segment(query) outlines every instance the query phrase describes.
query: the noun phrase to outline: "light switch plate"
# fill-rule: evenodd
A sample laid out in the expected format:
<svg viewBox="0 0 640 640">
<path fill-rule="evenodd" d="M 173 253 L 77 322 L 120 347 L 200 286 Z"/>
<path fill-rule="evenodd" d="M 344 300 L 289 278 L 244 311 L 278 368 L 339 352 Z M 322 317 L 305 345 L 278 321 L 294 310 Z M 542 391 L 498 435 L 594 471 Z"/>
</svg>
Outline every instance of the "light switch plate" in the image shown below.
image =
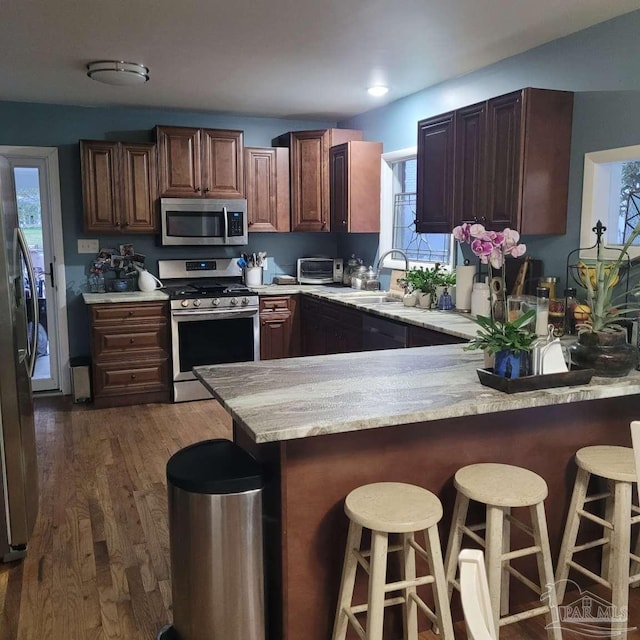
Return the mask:
<svg viewBox="0 0 640 640">
<path fill-rule="evenodd" d="M 79 254 L 97 254 L 99 250 L 99 239 L 77 239 L 78 251 Z"/>
</svg>

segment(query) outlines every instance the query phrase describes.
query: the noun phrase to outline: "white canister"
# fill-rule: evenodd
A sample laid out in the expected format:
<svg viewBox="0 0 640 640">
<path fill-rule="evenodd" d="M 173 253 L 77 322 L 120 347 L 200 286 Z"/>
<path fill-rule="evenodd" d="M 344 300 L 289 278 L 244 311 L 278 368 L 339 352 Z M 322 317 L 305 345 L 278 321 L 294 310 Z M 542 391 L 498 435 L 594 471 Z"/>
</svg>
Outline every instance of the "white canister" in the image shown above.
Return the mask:
<svg viewBox="0 0 640 640">
<path fill-rule="evenodd" d="M 489 286 L 487 283 L 478 282 L 474 283 L 471 295 L 471 314 L 474 318 L 479 315 L 489 317 L 491 312 L 490 293 Z"/>
<path fill-rule="evenodd" d="M 263 283 L 263 267 L 246 267 L 244 270 L 244 282 L 247 287 L 257 286 L 261 286 Z"/>
<path fill-rule="evenodd" d="M 455 304 L 457 309 L 461 311 L 471 311 L 471 298 L 475 276 L 477 269 L 477 265 L 462 265 L 456 267 L 456 297 Z"/>
</svg>

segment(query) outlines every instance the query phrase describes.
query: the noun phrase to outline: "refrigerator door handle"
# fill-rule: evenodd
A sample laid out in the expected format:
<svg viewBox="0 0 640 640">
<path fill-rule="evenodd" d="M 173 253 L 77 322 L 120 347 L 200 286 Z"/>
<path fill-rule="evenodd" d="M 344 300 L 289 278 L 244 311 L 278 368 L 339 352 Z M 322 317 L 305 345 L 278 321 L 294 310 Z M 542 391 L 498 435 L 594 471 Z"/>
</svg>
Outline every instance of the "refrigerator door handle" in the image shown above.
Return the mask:
<svg viewBox="0 0 640 640">
<path fill-rule="evenodd" d="M 27 266 L 27 272 L 31 296 L 30 296 L 32 307 L 32 327 L 28 350 L 29 352 L 28 369 L 30 377 L 33 376 L 37 355 L 37 339 L 39 323 L 39 314 L 37 288 L 32 261 L 25 237 L 21 229 L 18 227 L 18 242 L 24 261 Z"/>
</svg>

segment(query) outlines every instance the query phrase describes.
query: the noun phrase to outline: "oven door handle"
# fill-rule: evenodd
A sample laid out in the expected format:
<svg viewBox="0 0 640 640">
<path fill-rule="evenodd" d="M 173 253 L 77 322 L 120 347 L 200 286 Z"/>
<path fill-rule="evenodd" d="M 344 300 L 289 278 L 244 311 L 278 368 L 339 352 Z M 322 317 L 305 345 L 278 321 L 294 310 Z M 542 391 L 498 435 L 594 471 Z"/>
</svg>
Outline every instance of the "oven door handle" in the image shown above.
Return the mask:
<svg viewBox="0 0 640 640">
<path fill-rule="evenodd" d="M 224 229 L 224 244 L 228 243 L 229 239 L 228 218 L 228 211 L 226 206 L 223 206 Z"/>
<path fill-rule="evenodd" d="M 252 309 L 233 311 L 226 311 L 222 310 L 218 311 L 205 310 L 193 311 L 185 311 L 175 310 L 171 312 L 172 317 L 177 317 L 184 319 L 191 317 L 195 320 L 212 319 L 210 320 L 239 318 L 248 317 L 252 317 L 258 314 L 258 308 Z"/>
</svg>

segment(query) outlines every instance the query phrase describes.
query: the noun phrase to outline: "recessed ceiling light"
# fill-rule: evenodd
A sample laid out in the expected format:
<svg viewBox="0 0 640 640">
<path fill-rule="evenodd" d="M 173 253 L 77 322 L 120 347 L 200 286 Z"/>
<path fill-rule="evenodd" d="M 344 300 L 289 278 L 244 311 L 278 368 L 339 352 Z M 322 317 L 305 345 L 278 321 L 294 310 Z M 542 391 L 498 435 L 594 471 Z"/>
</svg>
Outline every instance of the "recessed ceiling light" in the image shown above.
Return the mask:
<svg viewBox="0 0 640 640">
<path fill-rule="evenodd" d="M 149 80 L 149 70 L 146 66 L 136 63 L 120 61 L 98 61 L 87 64 L 87 74 L 91 79 L 108 84 L 117 85 L 128 85 L 143 84 Z"/>
<path fill-rule="evenodd" d="M 389 90 L 388 87 L 380 85 L 376 85 L 378 86 L 373 86 L 368 88 L 367 90 L 370 95 L 378 97 L 383 96 L 388 93 Z"/>
</svg>

